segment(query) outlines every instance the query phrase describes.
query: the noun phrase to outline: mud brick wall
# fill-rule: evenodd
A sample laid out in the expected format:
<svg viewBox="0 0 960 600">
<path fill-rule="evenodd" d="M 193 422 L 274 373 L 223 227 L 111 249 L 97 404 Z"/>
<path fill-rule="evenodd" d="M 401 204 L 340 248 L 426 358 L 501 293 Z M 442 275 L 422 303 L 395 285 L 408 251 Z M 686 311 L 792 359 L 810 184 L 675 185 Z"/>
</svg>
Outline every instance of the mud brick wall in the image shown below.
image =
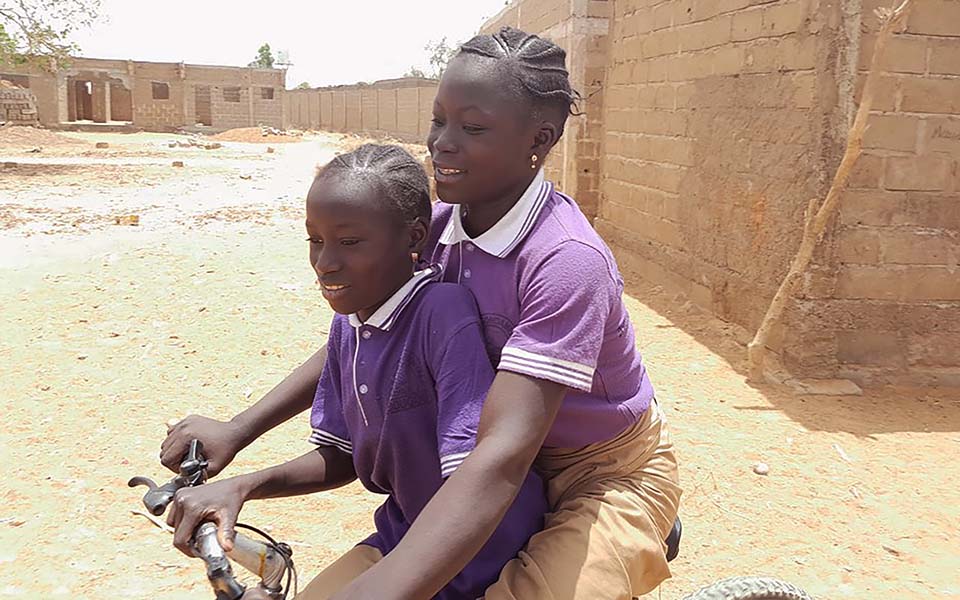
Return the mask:
<svg viewBox="0 0 960 600">
<path fill-rule="evenodd" d="M 429 131 L 433 100 L 436 93 L 436 81 L 422 78 L 402 78 L 379 81 L 369 85 L 340 86 L 305 90 L 287 90 L 284 105 L 285 123 L 288 127 L 359 133 L 393 138 L 410 142 L 423 143 Z"/>
<path fill-rule="evenodd" d="M 33 93 L 27 89 L 12 89 L 0 87 L 0 124 L 35 126 L 39 124 L 36 100 Z"/>
</svg>

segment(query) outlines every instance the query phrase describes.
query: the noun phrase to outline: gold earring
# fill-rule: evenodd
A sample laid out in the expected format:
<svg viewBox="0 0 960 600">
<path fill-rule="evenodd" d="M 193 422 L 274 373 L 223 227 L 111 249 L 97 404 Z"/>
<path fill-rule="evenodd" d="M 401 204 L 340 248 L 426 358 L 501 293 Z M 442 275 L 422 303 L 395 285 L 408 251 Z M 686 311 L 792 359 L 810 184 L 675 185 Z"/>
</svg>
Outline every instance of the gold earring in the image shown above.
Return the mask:
<svg viewBox="0 0 960 600">
<path fill-rule="evenodd" d="M 537 165 L 536 164 L 538 160 L 538 157 L 535 153 L 531 158 L 531 169 L 536 169 Z"/>
</svg>

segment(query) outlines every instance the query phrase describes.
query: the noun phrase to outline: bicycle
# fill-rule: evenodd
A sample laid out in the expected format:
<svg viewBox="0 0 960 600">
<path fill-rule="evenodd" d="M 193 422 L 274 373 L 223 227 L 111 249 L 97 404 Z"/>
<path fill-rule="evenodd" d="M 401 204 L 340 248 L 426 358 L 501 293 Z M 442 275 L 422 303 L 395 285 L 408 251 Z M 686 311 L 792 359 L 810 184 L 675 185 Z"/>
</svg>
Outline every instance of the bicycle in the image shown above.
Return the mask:
<svg viewBox="0 0 960 600">
<path fill-rule="evenodd" d="M 249 590 L 235 578 L 230 561 L 234 562 L 260 578 L 256 595 L 274 600 L 285 600 L 291 588 L 295 597 L 297 591 L 296 571 L 292 558 L 292 550 L 288 544 L 278 542 L 265 532 L 249 525 L 237 523 L 235 527 L 250 531 L 262 537 L 264 541 L 256 540 L 237 532 L 233 550 L 225 553 L 217 538 L 217 529 L 215 524 L 207 522 L 198 526 L 190 543 L 195 556 L 202 559 L 206 565 L 208 579 L 214 591 L 216 600 L 241 600 Z M 130 487 L 145 485 L 149 488 L 141 500 L 148 511 L 155 516 L 162 516 L 180 488 L 202 485 L 207 480 L 206 470 L 208 463 L 202 454 L 202 443 L 198 440 L 193 440 L 179 468 L 179 474 L 161 487 L 147 477 L 137 476 L 130 479 L 128 483 Z"/>
<path fill-rule="evenodd" d="M 690 595 L 685 596 L 683 600 L 813 600 L 808 594 L 794 585 L 774 578 L 764 577 L 734 577 L 719 581 L 704 587 Z M 673 528 L 665 541 L 666 547 L 666 557 L 668 562 L 674 560 L 679 554 L 679 549 L 682 532 L 682 526 L 679 516 L 675 521 Z"/>
<path fill-rule="evenodd" d="M 194 554 L 206 563 L 208 578 L 218 600 L 242 600 L 247 590 L 233 575 L 230 559 L 261 578 L 256 590 L 271 600 L 285 600 L 290 589 L 297 593 L 296 571 L 292 559 L 292 550 L 289 545 L 279 542 L 260 530 L 238 522 L 235 527 L 252 531 L 267 541 L 254 540 L 238 532 L 233 550 L 225 553 L 217 540 L 215 524 L 207 522 L 200 525 L 195 531 L 192 543 Z M 789 583 L 766 577 L 735 577 L 711 584 L 684 598 L 684 600 L 813 600 L 806 592 Z M 145 485 L 149 488 L 143 498 L 143 503 L 149 512 L 156 516 L 162 515 L 180 488 L 205 484 L 207 463 L 202 453 L 202 442 L 193 440 L 176 476 L 164 485 L 158 486 L 149 478 L 138 476 L 127 482 L 130 487 Z M 665 542 L 667 560 L 671 561 L 678 556 L 682 529 L 679 517 Z"/>
</svg>

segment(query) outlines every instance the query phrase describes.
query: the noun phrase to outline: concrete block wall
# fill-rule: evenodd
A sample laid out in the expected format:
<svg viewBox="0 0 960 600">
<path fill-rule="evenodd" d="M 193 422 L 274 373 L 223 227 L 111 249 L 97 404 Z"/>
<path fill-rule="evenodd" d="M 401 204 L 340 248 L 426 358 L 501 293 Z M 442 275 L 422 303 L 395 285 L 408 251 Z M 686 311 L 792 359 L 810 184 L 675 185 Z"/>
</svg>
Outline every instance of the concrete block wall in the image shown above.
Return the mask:
<svg viewBox="0 0 960 600">
<path fill-rule="evenodd" d="M 360 104 L 361 108 L 360 113 L 360 130 L 374 132 L 379 130 L 378 113 L 379 115 L 378 104 L 378 90 L 366 88 L 360 91 Z"/>
<path fill-rule="evenodd" d="M 420 115 L 420 88 L 414 87 L 398 88 L 396 91 L 397 97 L 396 101 L 397 113 L 397 130 L 401 139 L 420 139 L 420 133 L 422 125 Z M 421 140 L 425 140 L 425 134 Z"/>
<path fill-rule="evenodd" d="M 250 113 L 250 105 L 253 100 L 250 88 L 246 86 L 228 86 L 220 85 L 211 87 L 211 100 L 213 120 L 213 127 L 227 129 L 249 127 L 254 126 L 255 122 Z M 239 101 L 233 101 L 237 92 L 239 96 Z"/>
<path fill-rule="evenodd" d="M 864 143 L 864 152 L 840 205 L 840 214 L 825 275 L 818 281 L 817 298 L 799 303 L 798 349 L 815 344 L 824 353 L 834 357 L 837 374 L 873 384 L 894 383 L 960 385 L 960 148 L 960 1 L 918 0 L 908 18 L 904 31 L 891 40 L 881 63 L 883 72 Z M 860 17 L 863 33 L 855 56 L 857 101 L 872 53 L 877 25 L 873 10 L 882 4 L 877 0 L 864 0 Z M 802 365 L 806 357 L 800 350 L 788 348 L 787 358 Z"/>
<path fill-rule="evenodd" d="M 184 81 L 184 70 L 181 65 L 165 63 L 134 63 L 133 108 L 133 121 L 137 126 L 156 131 L 172 131 L 186 123 L 185 98 L 193 94 Z M 166 83 L 169 88 L 169 99 L 153 99 L 153 82 Z"/>
<path fill-rule="evenodd" d="M 835 143 L 824 129 L 814 95 L 818 77 L 828 86 L 834 77 L 833 68 L 817 74 L 817 37 L 824 34 L 827 18 L 816 3 L 806 0 L 693 2 L 689 0 L 617 0 L 614 7 L 603 121 L 602 200 L 596 225 L 626 268 L 684 293 L 723 318 L 755 329 L 785 271 L 798 241 L 807 200 L 823 192 L 828 173 L 817 149 Z"/>
<path fill-rule="evenodd" d="M 596 226 L 614 250 L 624 270 L 679 292 L 723 318 L 755 330 L 799 244 L 807 201 L 824 197 L 841 157 L 878 25 L 872 11 L 886 0 L 844 0 L 835 4 L 811 0 L 613 0 L 609 2 L 514 1 L 482 28 L 490 33 L 506 23 L 553 39 L 569 51 L 571 77 L 588 90 L 585 115 L 548 163 L 548 174 L 564 186 L 575 172 L 575 197 L 588 207 L 590 183 L 583 184 L 587 169 L 600 172 Z M 955 0 L 917 0 L 903 32 L 890 43 L 862 157 L 841 202 L 841 213 L 829 230 L 773 344 L 791 371 L 807 377 L 848 377 L 865 384 L 960 384 L 960 86 L 960 4 Z M 577 47 L 569 42 L 569 32 L 590 32 Z M 582 18 L 608 19 L 608 30 Z"/>
<path fill-rule="evenodd" d="M 285 91 L 285 79 L 282 71 L 274 70 L 250 69 L 249 74 L 253 96 L 253 119 L 255 123 L 279 128 L 283 128 L 283 105 L 282 101 Z M 272 88 L 273 98 L 269 99 L 263 97 L 262 88 Z M 312 117 L 319 122 L 319 112 L 316 108 Z"/>
<path fill-rule="evenodd" d="M 224 129 L 265 125 L 279 128 L 283 126 L 284 102 L 284 71 L 235 67 L 214 67 L 191 65 L 185 65 L 185 83 L 187 90 L 185 101 L 186 121 L 190 124 L 197 122 L 196 101 L 196 89 L 200 86 L 206 86 L 210 88 L 212 127 L 219 129 Z M 233 93 L 225 95 L 224 88 L 239 88 L 239 102 L 228 101 L 226 97 L 235 98 Z M 273 88 L 273 99 L 264 99 L 260 88 Z"/>
<path fill-rule="evenodd" d="M 134 125 L 149 130 L 166 131 L 197 123 L 196 102 L 196 88 L 203 85 L 211 87 L 211 108 L 213 127 L 220 129 L 264 124 L 279 127 L 283 125 L 285 81 L 285 70 L 265 69 L 101 59 L 75 57 L 58 72 L 45 72 L 29 66 L 1 65 L 0 74 L 13 73 L 28 78 L 30 88 L 36 96 L 41 124 L 56 126 L 71 120 L 69 80 L 90 81 L 95 90 L 93 97 L 93 118 L 104 121 L 109 111 L 111 120 L 132 120 Z M 238 103 L 223 101 L 222 87 L 240 87 L 242 100 Z M 169 87 L 169 98 L 153 98 L 153 82 L 164 83 Z M 261 88 L 273 88 L 273 99 L 262 98 Z"/>
<path fill-rule="evenodd" d="M 305 90 L 290 90 L 286 91 L 285 122 L 287 127 L 361 133 L 369 135 L 390 137 L 410 142 L 423 143 L 429 131 L 433 102 L 436 92 L 436 81 L 422 78 L 403 78 L 380 81 L 367 85 L 343 86 Z"/>
</svg>

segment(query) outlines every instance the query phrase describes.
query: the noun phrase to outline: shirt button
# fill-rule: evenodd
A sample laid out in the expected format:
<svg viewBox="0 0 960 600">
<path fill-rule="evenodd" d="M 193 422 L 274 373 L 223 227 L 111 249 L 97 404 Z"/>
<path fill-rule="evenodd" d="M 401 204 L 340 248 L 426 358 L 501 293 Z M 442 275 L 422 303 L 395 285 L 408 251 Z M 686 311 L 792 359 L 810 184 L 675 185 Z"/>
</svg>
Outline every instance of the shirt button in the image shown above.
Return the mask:
<svg viewBox="0 0 960 600">
<path fill-rule="evenodd" d="M 370 339 L 371 335 L 372 335 L 370 331 L 368 330 L 364 330 L 361 335 L 363 339 Z"/>
<path fill-rule="evenodd" d="M 463 273 L 463 274 L 465 278 L 469 278 L 473 275 L 472 274 L 470 269 L 465 269 Z"/>
<path fill-rule="evenodd" d="M 366 394 L 368 391 L 368 386 L 365 384 L 361 384 L 359 387 L 359 392 L 362 394 Z"/>
<path fill-rule="evenodd" d="M 466 245 L 467 252 L 473 252 L 475 248 L 474 244 L 468 243 Z"/>
</svg>

